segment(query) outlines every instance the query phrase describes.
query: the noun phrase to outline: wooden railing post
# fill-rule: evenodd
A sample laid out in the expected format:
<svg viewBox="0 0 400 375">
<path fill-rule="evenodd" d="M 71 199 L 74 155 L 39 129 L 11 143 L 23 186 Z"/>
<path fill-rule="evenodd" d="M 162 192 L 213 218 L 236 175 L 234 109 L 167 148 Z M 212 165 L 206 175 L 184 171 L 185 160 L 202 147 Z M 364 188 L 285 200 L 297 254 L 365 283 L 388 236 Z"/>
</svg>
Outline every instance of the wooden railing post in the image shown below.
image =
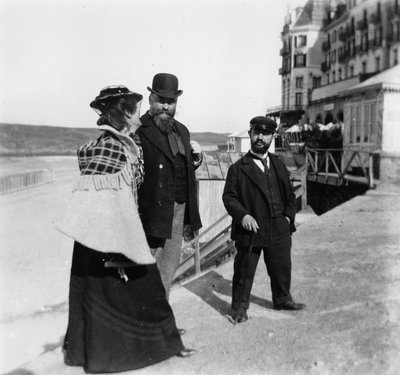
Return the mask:
<svg viewBox="0 0 400 375">
<path fill-rule="evenodd" d="M 301 184 L 303 191 L 302 190 L 301 203 L 301 208 L 302 210 L 306 208 L 307 206 L 307 175 L 308 167 L 307 164 L 305 169 L 301 174 Z"/>
<path fill-rule="evenodd" d="M 373 167 L 373 156 L 372 152 L 370 153 L 369 154 L 369 179 L 368 184 L 369 182 L 369 187 L 372 188 L 374 187 Z"/>
<path fill-rule="evenodd" d="M 194 256 L 195 270 L 195 274 L 199 274 L 201 271 L 201 269 L 200 264 L 201 266 L 200 252 L 199 237 L 200 236 L 196 235 L 195 248 Z"/>
</svg>

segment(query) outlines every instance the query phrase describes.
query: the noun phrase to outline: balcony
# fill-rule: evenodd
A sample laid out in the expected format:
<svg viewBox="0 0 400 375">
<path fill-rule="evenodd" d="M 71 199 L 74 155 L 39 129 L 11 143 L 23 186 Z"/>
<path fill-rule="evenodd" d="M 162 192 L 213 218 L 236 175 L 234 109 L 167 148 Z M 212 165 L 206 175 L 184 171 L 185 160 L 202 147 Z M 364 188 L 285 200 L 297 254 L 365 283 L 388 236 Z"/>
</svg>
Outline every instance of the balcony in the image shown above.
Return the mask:
<svg viewBox="0 0 400 375">
<path fill-rule="evenodd" d="M 343 53 L 338 56 L 338 62 L 342 64 L 344 64 L 349 58 L 349 54 L 346 52 Z"/>
<path fill-rule="evenodd" d="M 290 73 L 291 69 L 286 67 L 281 67 L 283 68 L 279 68 L 279 75 L 285 75 L 289 73 Z"/>
<path fill-rule="evenodd" d="M 307 107 L 306 105 L 300 104 L 297 104 L 293 105 L 287 105 L 283 107 L 282 106 L 281 112 L 289 112 L 304 111 Z"/>
<path fill-rule="evenodd" d="M 287 55 L 291 53 L 291 49 L 287 47 L 282 47 L 284 48 L 280 49 L 280 55 L 283 56 Z"/>
<path fill-rule="evenodd" d="M 376 25 L 376 24 L 380 24 L 382 21 L 381 13 L 377 13 L 379 12 L 371 14 L 369 18 L 369 22 Z"/>
<path fill-rule="evenodd" d="M 367 29 L 368 29 L 368 23 L 366 19 L 361 20 L 357 21 L 356 25 L 356 29 L 361 31 Z"/>
<path fill-rule="evenodd" d="M 322 44 L 322 51 L 325 52 L 329 51 L 331 47 L 331 45 L 330 41 L 324 41 Z"/>
</svg>

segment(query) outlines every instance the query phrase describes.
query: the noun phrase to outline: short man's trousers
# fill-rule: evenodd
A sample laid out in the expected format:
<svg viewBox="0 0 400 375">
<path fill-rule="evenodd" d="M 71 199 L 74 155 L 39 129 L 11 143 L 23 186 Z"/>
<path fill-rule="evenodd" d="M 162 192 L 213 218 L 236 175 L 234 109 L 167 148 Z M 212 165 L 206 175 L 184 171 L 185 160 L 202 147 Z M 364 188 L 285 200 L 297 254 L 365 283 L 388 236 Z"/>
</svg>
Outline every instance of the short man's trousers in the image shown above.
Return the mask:
<svg viewBox="0 0 400 375">
<path fill-rule="evenodd" d="M 249 306 L 250 295 L 259 258 L 262 250 L 264 255 L 264 260 L 270 280 L 270 284 L 272 293 L 272 299 L 274 304 L 280 304 L 286 302 L 292 298 L 290 294 L 291 274 L 291 237 L 288 233 L 288 235 L 275 242 L 270 246 L 262 248 L 258 247 L 253 248 L 250 260 L 247 264 L 249 248 L 236 243 L 237 253 L 234 260 L 234 274 L 232 284 L 232 308 L 237 309 L 242 307 L 247 309 Z M 244 274 L 244 282 L 241 284 L 241 278 Z"/>
<path fill-rule="evenodd" d="M 171 238 L 166 240 L 163 247 L 152 248 L 151 251 L 157 262 L 163 284 L 165 288 L 167 300 L 169 299 L 169 291 L 176 271 L 180 264 L 182 244 L 183 234 L 183 229 L 185 209 L 185 203 L 179 204 L 175 202 L 174 207 L 174 214 L 172 228 L 172 234 Z"/>
</svg>

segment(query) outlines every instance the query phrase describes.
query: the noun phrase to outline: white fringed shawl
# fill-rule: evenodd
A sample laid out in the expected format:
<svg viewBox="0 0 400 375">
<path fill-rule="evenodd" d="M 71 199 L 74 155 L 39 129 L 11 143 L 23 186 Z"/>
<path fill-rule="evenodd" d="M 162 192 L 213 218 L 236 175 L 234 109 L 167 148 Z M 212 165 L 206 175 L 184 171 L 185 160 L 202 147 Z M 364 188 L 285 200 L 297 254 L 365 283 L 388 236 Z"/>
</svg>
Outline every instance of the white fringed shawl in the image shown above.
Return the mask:
<svg viewBox="0 0 400 375">
<path fill-rule="evenodd" d="M 136 205 L 136 189 L 132 166 L 138 153 L 137 147 L 131 138 L 104 124 L 100 129 L 109 131 L 116 135 L 123 145 L 126 152 L 127 162 L 122 170 L 117 173 L 106 175 L 82 175 L 76 183 L 63 220 L 57 223 L 57 229 L 87 247 L 105 253 L 121 253 L 137 264 L 154 264 L 155 260 L 150 252 Z"/>
</svg>

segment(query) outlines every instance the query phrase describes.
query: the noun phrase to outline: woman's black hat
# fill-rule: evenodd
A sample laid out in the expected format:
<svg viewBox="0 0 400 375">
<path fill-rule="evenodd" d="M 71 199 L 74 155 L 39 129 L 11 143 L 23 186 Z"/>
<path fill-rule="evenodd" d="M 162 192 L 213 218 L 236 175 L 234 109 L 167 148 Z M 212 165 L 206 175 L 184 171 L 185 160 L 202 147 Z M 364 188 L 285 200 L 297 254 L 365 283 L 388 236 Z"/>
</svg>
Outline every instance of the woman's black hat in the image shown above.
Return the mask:
<svg viewBox="0 0 400 375">
<path fill-rule="evenodd" d="M 106 106 L 107 101 L 112 98 L 127 96 L 132 96 L 138 103 L 144 97 L 140 94 L 131 91 L 126 87 L 122 85 L 116 85 L 114 86 L 108 86 L 102 89 L 97 97 L 90 103 L 90 107 L 98 110 L 102 111 Z"/>
</svg>

